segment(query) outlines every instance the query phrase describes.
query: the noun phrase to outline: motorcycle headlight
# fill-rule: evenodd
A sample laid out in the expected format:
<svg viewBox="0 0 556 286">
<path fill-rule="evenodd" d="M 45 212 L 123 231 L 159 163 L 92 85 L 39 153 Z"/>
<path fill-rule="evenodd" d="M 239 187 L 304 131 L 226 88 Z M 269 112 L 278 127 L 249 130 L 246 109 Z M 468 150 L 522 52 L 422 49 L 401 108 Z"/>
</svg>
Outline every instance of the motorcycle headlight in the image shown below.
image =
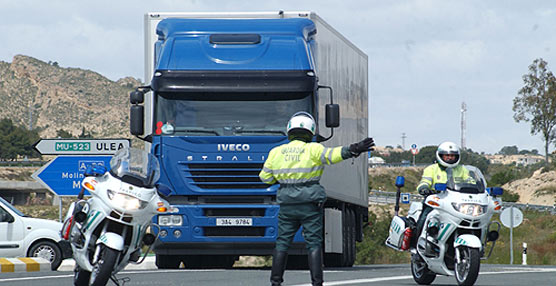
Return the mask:
<svg viewBox="0 0 556 286">
<path fill-rule="evenodd" d="M 183 222 L 183 219 L 181 215 L 158 215 L 158 224 L 161 226 L 182 226 Z"/>
<path fill-rule="evenodd" d="M 471 216 L 478 216 L 482 215 L 486 212 L 487 206 L 485 205 L 466 203 L 452 203 L 453 208 L 457 211 L 463 214 Z"/>
<path fill-rule="evenodd" d="M 107 190 L 107 194 L 109 199 L 111 200 L 114 205 L 123 209 L 130 210 L 136 210 L 145 208 L 148 204 L 148 202 L 143 201 L 135 197 L 125 194 L 117 192 L 115 192 L 111 190 Z"/>
</svg>

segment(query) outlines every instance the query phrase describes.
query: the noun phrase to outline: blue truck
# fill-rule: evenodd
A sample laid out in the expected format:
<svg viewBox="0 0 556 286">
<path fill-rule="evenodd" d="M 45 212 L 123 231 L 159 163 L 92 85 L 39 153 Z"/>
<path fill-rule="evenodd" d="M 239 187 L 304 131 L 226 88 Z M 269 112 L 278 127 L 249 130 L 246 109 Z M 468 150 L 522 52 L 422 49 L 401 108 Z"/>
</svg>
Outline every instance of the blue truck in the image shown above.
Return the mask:
<svg viewBox="0 0 556 286">
<path fill-rule="evenodd" d="M 178 268 L 182 261 L 187 268 L 212 267 L 231 267 L 240 255 L 259 256 L 271 254 L 277 234 L 277 217 L 279 206 L 276 202 L 277 184 L 270 186 L 261 182 L 258 175 L 269 152 L 273 147 L 287 142 L 286 123 L 296 111 L 310 112 L 318 122 L 316 141 L 328 146 L 344 146 L 368 136 L 368 57 L 363 52 L 313 12 L 278 12 L 248 13 L 146 13 L 145 18 L 145 77 L 151 85 L 138 87 L 130 96 L 130 133 L 146 141 L 147 148 L 159 159 L 161 166 L 161 181 L 173 190 L 168 198 L 173 212 L 152 218 L 160 227 L 160 235 L 154 247 L 157 267 L 167 269 Z M 324 210 L 325 226 L 324 240 L 325 266 L 352 266 L 355 260 L 355 243 L 363 240 L 363 229 L 368 219 L 368 169 L 365 155 L 326 168 L 321 181 L 328 195 Z M 295 237 L 288 263 L 302 265 L 307 261 L 301 229 Z"/>
</svg>

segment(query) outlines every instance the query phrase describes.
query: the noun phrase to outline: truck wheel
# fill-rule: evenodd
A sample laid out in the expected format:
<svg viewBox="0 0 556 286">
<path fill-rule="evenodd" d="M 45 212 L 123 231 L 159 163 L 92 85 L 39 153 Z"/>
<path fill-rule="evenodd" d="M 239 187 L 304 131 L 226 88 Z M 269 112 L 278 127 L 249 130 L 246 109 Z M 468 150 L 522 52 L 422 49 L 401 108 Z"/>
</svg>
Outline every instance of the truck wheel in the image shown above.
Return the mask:
<svg viewBox="0 0 556 286">
<path fill-rule="evenodd" d="M 35 243 L 30 249 L 28 253 L 28 257 L 38 257 L 43 258 L 47 260 L 51 263 L 51 270 L 56 271 L 60 265 L 62 261 L 62 253 L 60 248 L 55 242 L 43 240 Z"/>
<path fill-rule="evenodd" d="M 160 269 L 178 269 L 181 263 L 181 258 L 180 256 L 168 255 L 162 255 L 156 254 L 155 263 L 159 270 Z"/>
<path fill-rule="evenodd" d="M 207 269 L 222 268 L 227 269 L 232 268 L 234 264 L 238 257 L 233 255 L 189 255 L 182 258 L 186 268 L 193 269 Z"/>
<path fill-rule="evenodd" d="M 355 255 L 354 251 L 355 243 L 355 232 L 352 232 L 355 228 L 355 223 L 354 216 L 350 215 L 351 211 L 347 208 L 345 208 L 342 213 L 342 248 L 343 252 L 342 254 L 330 253 L 324 255 L 324 263 L 326 267 L 351 267 L 353 264 L 352 260 L 354 260 Z M 353 229 L 349 225 L 353 225 Z"/>
<path fill-rule="evenodd" d="M 349 253 L 347 264 L 344 266 L 348 267 L 352 267 L 355 261 L 356 255 L 356 238 L 355 240 L 356 232 L 356 224 L 355 217 L 356 219 L 355 211 L 351 209 L 348 209 L 349 218 L 348 227 L 348 255 Z"/>
</svg>

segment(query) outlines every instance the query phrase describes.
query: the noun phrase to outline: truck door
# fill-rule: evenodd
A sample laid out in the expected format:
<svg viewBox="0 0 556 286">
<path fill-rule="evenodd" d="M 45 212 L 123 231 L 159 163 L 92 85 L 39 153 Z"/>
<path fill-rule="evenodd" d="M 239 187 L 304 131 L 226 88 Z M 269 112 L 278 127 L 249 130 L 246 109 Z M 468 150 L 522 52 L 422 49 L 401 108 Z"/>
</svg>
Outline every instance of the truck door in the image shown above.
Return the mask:
<svg viewBox="0 0 556 286">
<path fill-rule="evenodd" d="M 24 236 L 23 227 L 23 223 L 20 217 L 14 213 L 10 212 L 4 204 L 0 204 L 0 257 L 7 257 L 24 256 L 26 253 L 22 253 L 24 248 L 23 242 Z"/>
</svg>

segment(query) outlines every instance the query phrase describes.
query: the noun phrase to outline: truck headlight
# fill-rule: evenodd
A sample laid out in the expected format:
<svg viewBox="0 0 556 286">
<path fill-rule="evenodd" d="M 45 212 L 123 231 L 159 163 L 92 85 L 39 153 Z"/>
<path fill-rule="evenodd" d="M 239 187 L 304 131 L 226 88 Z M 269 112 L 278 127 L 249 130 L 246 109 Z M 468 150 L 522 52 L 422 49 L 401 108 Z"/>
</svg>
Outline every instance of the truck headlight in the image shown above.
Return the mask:
<svg viewBox="0 0 556 286">
<path fill-rule="evenodd" d="M 471 216 L 478 216 L 482 215 L 486 212 L 487 206 L 485 205 L 466 203 L 452 203 L 453 208 L 457 211 L 463 214 Z"/>
<path fill-rule="evenodd" d="M 111 190 L 107 190 L 107 194 L 109 199 L 111 200 L 114 205 L 123 209 L 128 210 L 136 210 L 145 208 L 148 204 L 148 202 L 143 201 L 138 199 L 138 198 L 125 194 L 117 192 L 115 192 Z"/>
<path fill-rule="evenodd" d="M 161 226 L 182 226 L 183 222 L 183 219 L 181 215 L 159 215 L 158 218 L 158 224 Z"/>
</svg>

